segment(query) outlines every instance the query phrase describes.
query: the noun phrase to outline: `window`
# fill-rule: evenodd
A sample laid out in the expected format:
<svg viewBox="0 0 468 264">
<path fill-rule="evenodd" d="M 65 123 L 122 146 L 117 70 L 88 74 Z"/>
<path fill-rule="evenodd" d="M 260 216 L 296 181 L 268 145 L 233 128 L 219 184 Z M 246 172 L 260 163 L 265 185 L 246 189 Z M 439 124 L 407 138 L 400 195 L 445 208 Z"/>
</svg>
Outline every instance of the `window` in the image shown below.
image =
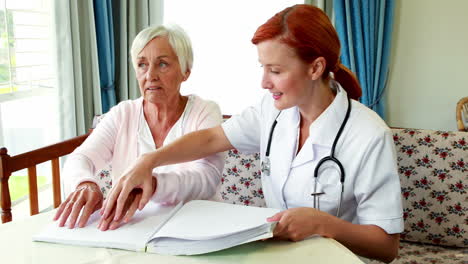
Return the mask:
<svg viewBox="0 0 468 264">
<path fill-rule="evenodd" d="M 237 114 L 247 107 L 258 103 L 265 92 L 261 87 L 262 70 L 258 61 L 256 47 L 250 42 L 257 27 L 267 21 L 271 16 L 289 6 L 304 2 L 296 0 L 266 0 L 244 1 L 194 1 L 173 0 L 164 2 L 164 23 L 176 23 L 186 30 L 191 39 L 194 52 L 194 64 L 190 78 L 182 84 L 181 93 L 186 94 L 194 93 L 204 98 L 216 101 L 220 106 L 223 114 Z"/>
<path fill-rule="evenodd" d="M 0 145 L 8 148 L 8 154 L 14 155 L 59 141 L 58 103 L 57 105 L 55 58 L 53 38 L 52 9 L 53 0 L 0 0 Z M 24 178 L 18 178 L 26 175 L 26 171 L 19 171 L 9 181 L 11 188 L 17 190 L 22 188 L 26 190 L 25 186 L 18 186 L 26 184 Z M 46 183 L 50 181 L 50 164 L 45 164 L 37 167 L 39 182 Z M 39 199 L 42 205 L 43 200 Z"/>
<path fill-rule="evenodd" d="M 39 94 L 43 94 L 54 87 L 54 76 L 52 64 L 50 33 L 51 25 L 50 0 L 0 0 L 0 28 L 1 32 L 0 49 L 0 102 L 17 99 Z"/>
</svg>

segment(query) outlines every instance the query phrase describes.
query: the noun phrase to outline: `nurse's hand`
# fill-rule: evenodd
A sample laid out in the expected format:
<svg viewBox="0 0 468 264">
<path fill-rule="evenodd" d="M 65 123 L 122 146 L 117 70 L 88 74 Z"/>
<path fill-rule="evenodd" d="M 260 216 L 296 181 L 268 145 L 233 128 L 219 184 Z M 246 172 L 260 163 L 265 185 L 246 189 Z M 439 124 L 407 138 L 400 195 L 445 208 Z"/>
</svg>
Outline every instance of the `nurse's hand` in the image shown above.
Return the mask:
<svg viewBox="0 0 468 264">
<path fill-rule="evenodd" d="M 142 189 L 135 189 L 130 192 L 123 208 L 123 212 L 125 213 L 125 217 L 117 220 L 114 219 L 115 215 L 115 210 L 112 210 L 109 216 L 106 218 L 101 217 L 101 219 L 97 227 L 99 229 L 102 231 L 111 230 L 117 229 L 121 224 L 123 220 L 123 223 L 128 223 L 135 213 L 138 207 L 138 203 L 139 203 L 141 199 Z M 103 207 L 106 205 L 107 200 L 106 200 Z"/>
<path fill-rule="evenodd" d="M 83 182 L 77 186 L 76 190 L 70 194 L 67 198 L 59 207 L 53 219 L 55 221 L 60 219 L 59 224 L 60 227 L 63 227 L 68 219 L 68 228 L 74 228 L 79 216 L 78 227 L 84 227 L 86 224 L 91 214 L 101 208 L 103 203 L 103 195 L 97 184 L 90 182 Z"/>
<path fill-rule="evenodd" d="M 113 187 L 110 194 L 107 198 L 105 206 L 104 205 L 100 212 L 103 219 L 108 219 L 112 212 L 114 213 L 113 219 L 117 221 L 120 220 L 123 215 L 124 207 L 131 191 L 135 189 L 141 189 L 142 191 L 141 198 L 137 205 L 138 210 L 142 210 L 153 194 L 157 185 L 156 178 L 152 176 L 152 171 L 153 167 L 150 166 L 146 155 L 142 155 L 137 160 L 133 166 L 124 173 Z"/>
<path fill-rule="evenodd" d="M 280 239 L 284 240 L 299 241 L 304 239 L 313 235 L 319 235 L 325 237 L 330 237 L 329 230 L 333 230 L 333 225 L 335 225 L 339 219 L 327 213 L 312 208 L 304 207 L 292 208 L 278 213 L 266 219 L 269 222 L 278 222 L 273 232 L 274 237 Z"/>
</svg>

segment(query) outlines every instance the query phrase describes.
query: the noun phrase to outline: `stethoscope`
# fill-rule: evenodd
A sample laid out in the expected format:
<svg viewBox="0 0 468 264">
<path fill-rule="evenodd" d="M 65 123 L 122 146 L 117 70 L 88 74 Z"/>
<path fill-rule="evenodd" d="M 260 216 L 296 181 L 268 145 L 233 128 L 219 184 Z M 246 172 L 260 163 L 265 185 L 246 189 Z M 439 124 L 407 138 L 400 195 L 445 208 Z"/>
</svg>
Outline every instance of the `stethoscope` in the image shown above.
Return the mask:
<svg viewBox="0 0 468 264">
<path fill-rule="evenodd" d="M 321 196 L 325 192 L 317 192 L 317 187 L 318 173 L 320 168 L 325 162 L 329 161 L 334 163 L 338 166 L 340 173 L 340 180 L 341 188 L 339 204 L 337 211 L 336 216 L 339 217 L 342 201 L 344 189 L 345 173 L 344 167 L 341 163 L 335 156 L 335 149 L 338 141 L 348 121 L 350 115 L 351 107 L 351 102 L 349 96 L 347 96 L 348 105 L 345 117 L 335 137 L 332 147 L 330 155 L 323 158 L 318 162 L 316 168 L 315 166 L 314 175 L 315 180 L 314 187 L 314 193 L 310 194 L 315 198 L 313 203 L 315 208 L 320 210 L 319 199 L 320 194 Z M 271 166 L 269 157 L 272 139 L 275 127 L 276 127 L 278 118 L 281 113 L 281 110 L 276 117 L 271 127 L 267 144 L 264 161 L 262 161 L 261 165 L 262 175 L 270 176 L 270 170 Z"/>
</svg>

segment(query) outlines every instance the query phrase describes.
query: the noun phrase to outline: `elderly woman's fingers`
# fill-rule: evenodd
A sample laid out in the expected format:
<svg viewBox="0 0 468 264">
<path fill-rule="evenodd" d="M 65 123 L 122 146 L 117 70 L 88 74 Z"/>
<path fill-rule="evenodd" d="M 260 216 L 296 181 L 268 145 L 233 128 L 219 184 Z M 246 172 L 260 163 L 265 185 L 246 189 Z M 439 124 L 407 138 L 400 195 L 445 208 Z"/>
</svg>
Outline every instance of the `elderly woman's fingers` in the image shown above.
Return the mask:
<svg viewBox="0 0 468 264">
<path fill-rule="evenodd" d="M 59 226 L 59 227 L 63 227 L 65 224 L 68 218 L 72 211 L 74 203 L 74 201 L 70 200 L 69 202 L 65 204 L 65 207 L 60 217 Z"/>
<path fill-rule="evenodd" d="M 77 192 L 76 191 L 72 193 L 71 193 L 65 201 L 59 207 L 59 209 L 55 216 L 56 218 L 57 219 L 53 218 L 56 220 L 60 219 L 59 224 L 60 227 L 63 227 L 65 224 L 73 208 L 74 203 L 78 196 Z"/>
<path fill-rule="evenodd" d="M 87 202 L 84 207 L 77 226 L 81 228 L 85 226 L 89 219 L 92 213 L 101 208 L 102 204 L 102 199 L 100 200 L 96 199 Z"/>
<path fill-rule="evenodd" d="M 70 194 L 64 202 L 60 204 L 59 208 L 58 208 L 56 213 L 53 219 L 54 221 L 58 220 L 61 216 L 67 205 L 71 199 L 71 198 L 73 194 L 74 193 Z"/>
<path fill-rule="evenodd" d="M 89 182 L 85 182 L 80 184 L 74 192 L 70 194 L 67 198 L 59 207 L 54 217 L 54 221 L 60 219 L 59 226 L 62 227 L 68 222 L 70 228 L 74 228 L 81 213 L 82 213 L 78 224 L 82 228 L 86 223 L 90 215 L 102 205 L 103 198 L 102 193 L 96 183 Z"/>
<path fill-rule="evenodd" d="M 83 198 L 81 197 L 73 204 L 71 213 L 68 220 L 69 224 L 68 227 L 71 229 L 73 229 L 82 209 L 86 202 L 87 201 Z"/>
</svg>

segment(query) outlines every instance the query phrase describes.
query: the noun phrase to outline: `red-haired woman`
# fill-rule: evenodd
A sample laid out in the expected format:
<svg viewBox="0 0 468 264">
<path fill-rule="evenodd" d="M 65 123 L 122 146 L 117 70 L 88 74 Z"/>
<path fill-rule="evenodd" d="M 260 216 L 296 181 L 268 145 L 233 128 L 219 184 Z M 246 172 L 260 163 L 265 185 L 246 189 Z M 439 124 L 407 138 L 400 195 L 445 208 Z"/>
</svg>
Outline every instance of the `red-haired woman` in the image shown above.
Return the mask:
<svg viewBox="0 0 468 264">
<path fill-rule="evenodd" d="M 214 153 L 236 148 L 243 152 L 260 152 L 262 163 L 262 185 L 267 206 L 284 210 L 271 217 L 268 221 L 279 221 L 273 233 L 276 238 L 297 241 L 315 235 L 334 238 L 358 255 L 388 262 L 392 261 L 398 253 L 399 233 L 403 231 L 402 207 L 394 147 L 390 130 L 377 114 L 355 100 L 361 95 L 361 89 L 354 75 L 339 62 L 340 46 L 337 34 L 326 15 L 318 8 L 308 5 L 297 5 L 284 9 L 258 28 L 252 40 L 258 49 L 258 57 L 263 69 L 262 87 L 270 92 L 256 106 L 248 108 L 239 115 L 233 117 L 220 126 L 191 133 L 156 151 L 140 157 L 136 165 L 128 171 L 115 186 L 104 211 L 103 219 L 107 218 L 112 208 L 117 202 L 116 219 L 121 218 L 121 212 L 129 192 L 134 188 L 144 188 L 142 200 L 134 201 L 142 208 L 160 186 L 153 187 L 152 182 L 157 182 L 157 175 L 152 175 L 152 168 L 197 159 Z"/>
</svg>

